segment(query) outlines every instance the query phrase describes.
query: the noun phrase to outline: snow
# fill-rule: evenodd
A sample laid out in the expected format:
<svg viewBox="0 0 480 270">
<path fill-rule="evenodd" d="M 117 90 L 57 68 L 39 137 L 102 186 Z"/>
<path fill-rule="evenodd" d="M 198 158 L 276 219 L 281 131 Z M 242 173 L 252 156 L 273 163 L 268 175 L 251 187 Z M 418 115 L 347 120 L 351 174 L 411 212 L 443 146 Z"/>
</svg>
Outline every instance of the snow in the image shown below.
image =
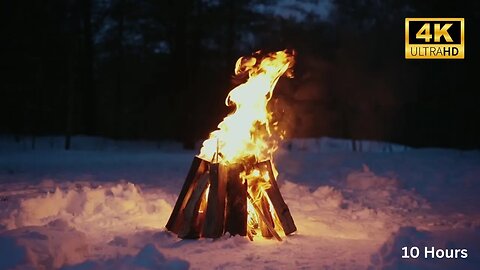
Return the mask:
<svg viewBox="0 0 480 270">
<path fill-rule="evenodd" d="M 478 240 L 480 236 L 480 230 L 477 228 L 472 230 L 464 229 L 454 229 L 434 231 L 424 231 L 410 226 L 401 228 L 388 239 L 379 251 L 371 256 L 372 269 L 376 265 L 381 265 L 383 269 L 440 269 L 438 261 L 434 259 L 417 259 L 411 258 L 405 259 L 401 259 L 403 254 L 402 247 L 407 246 L 416 246 L 421 248 L 419 257 L 424 258 L 425 250 L 423 247 L 427 247 L 431 251 L 441 249 L 443 250 L 468 249 L 468 260 L 464 260 L 456 261 L 452 259 L 445 259 L 441 260 L 443 269 L 476 269 L 480 263 L 480 249 L 478 244 Z M 460 251 L 456 254 L 460 257 Z"/>
<path fill-rule="evenodd" d="M 295 235 L 284 237 L 282 242 L 256 237 L 253 242 L 244 237 L 226 235 L 219 239 L 180 240 L 164 228 L 196 151 L 185 151 L 176 143 L 124 142 L 92 137 L 74 137 L 71 151 L 62 151 L 62 137 L 36 138 L 34 151 L 30 140 L 22 139 L 19 143 L 5 135 L 0 140 L 0 269 L 476 269 L 480 262 L 480 216 L 478 211 L 480 186 L 480 152 L 449 149 L 416 149 L 384 142 L 358 141 L 356 147 L 363 152 L 352 152 L 352 141 L 330 138 L 294 139 L 284 143 L 276 154 L 275 161 L 279 174 L 278 182 L 283 196 L 289 207 L 298 229 Z M 467 248 L 469 257 L 465 259 L 402 259 L 401 247 L 414 245 L 441 248 Z"/>
</svg>

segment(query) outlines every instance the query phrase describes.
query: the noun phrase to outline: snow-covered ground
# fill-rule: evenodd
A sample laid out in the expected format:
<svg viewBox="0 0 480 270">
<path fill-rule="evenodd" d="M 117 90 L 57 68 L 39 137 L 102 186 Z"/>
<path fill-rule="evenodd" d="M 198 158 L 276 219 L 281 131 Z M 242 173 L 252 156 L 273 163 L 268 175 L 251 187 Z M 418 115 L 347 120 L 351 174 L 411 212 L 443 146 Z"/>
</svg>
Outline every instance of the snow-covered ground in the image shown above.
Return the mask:
<svg viewBox="0 0 480 270">
<path fill-rule="evenodd" d="M 299 232 L 280 241 L 255 238 L 253 242 L 243 237 L 224 237 L 220 239 L 181 240 L 164 229 L 193 157 L 197 152 L 183 150 L 175 143 L 118 142 L 100 138 L 73 137 L 73 151 L 63 151 L 61 138 L 52 137 L 36 139 L 35 150 L 31 150 L 31 141 L 24 139 L 18 142 L 6 136 L 0 138 L 0 269 L 480 269 L 480 152 L 443 149 L 418 149 L 378 142 L 356 142 L 363 152 L 353 152 L 350 141 L 326 138 L 289 140 L 278 150 L 275 160 L 279 173 L 280 189 L 296 223 Z M 443 249 L 467 249 L 468 257 L 453 259 L 425 259 L 422 252 L 418 259 L 402 259 L 402 247 L 414 247 Z"/>
</svg>

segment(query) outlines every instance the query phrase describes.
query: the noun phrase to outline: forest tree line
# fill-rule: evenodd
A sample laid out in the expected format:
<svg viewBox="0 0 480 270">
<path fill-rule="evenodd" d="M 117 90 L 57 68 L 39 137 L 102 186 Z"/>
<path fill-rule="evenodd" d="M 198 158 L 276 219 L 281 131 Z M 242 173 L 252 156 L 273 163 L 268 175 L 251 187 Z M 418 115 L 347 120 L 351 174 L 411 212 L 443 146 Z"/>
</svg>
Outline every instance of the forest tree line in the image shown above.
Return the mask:
<svg viewBox="0 0 480 270">
<path fill-rule="evenodd" d="M 297 53 L 294 79 L 281 79 L 270 104 L 280 116 L 288 137 L 332 137 L 391 141 L 416 147 L 435 146 L 462 148 L 479 148 L 480 96 L 474 74 L 478 66 L 478 45 L 479 6 L 478 2 L 424 1 L 375 0 L 357 1 L 336 0 L 320 2 L 319 8 L 327 9 L 328 16 L 319 16 L 317 12 L 302 7 L 316 5 L 319 1 L 303 0 L 293 2 L 287 7 L 301 16 L 292 18 L 273 11 L 278 1 L 269 0 L 225 1 L 190 0 L 186 1 L 119 0 L 4 1 L 1 8 L 3 29 L 1 97 L 0 102 L 0 133 L 18 136 L 64 135 L 66 149 L 70 144 L 71 136 L 79 134 L 102 136 L 118 139 L 178 140 L 190 148 L 208 135 L 231 109 L 224 106 L 224 99 L 235 84 L 232 75 L 236 58 L 258 51 L 294 49 Z M 464 17 L 466 24 L 466 60 L 404 60 L 404 18 L 409 17 L 440 17 Z"/>
</svg>

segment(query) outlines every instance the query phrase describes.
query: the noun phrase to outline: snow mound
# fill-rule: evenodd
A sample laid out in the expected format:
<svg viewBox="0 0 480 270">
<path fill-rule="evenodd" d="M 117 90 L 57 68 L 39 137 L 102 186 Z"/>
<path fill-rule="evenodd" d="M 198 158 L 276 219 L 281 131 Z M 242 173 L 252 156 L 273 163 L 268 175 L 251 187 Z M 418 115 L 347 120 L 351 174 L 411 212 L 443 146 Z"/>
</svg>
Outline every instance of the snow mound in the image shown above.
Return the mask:
<svg viewBox="0 0 480 270">
<path fill-rule="evenodd" d="M 443 231 L 429 231 L 419 230 L 414 227 L 401 227 L 397 232 L 393 233 L 389 239 L 385 242 L 377 252 L 372 255 L 369 269 L 384 269 L 388 270 L 399 269 L 420 269 L 424 270 L 443 269 L 477 269 L 480 262 L 480 249 L 478 245 L 480 241 L 480 229 L 462 229 Z M 425 257 L 425 247 L 436 250 L 440 249 L 444 250 L 467 249 L 468 253 L 468 258 L 440 258 Z M 413 247 L 418 247 L 419 251 L 419 258 L 401 258 L 404 253 L 402 250 L 403 246 L 409 249 Z"/>
<path fill-rule="evenodd" d="M 79 270 L 83 269 L 96 270 L 146 270 L 151 269 L 180 270 L 189 269 L 189 262 L 179 259 L 168 259 L 154 246 L 156 245 L 150 243 L 146 245 L 134 256 L 129 255 L 119 258 L 102 261 L 87 261 L 77 265 L 61 268 L 64 270 Z"/>
<path fill-rule="evenodd" d="M 353 189 L 366 190 L 370 188 L 380 188 L 385 189 L 396 188 L 398 185 L 398 181 L 390 178 L 378 176 L 373 172 L 370 169 L 367 165 L 363 165 L 363 171 L 356 171 L 349 174 L 346 179 L 346 186 Z"/>
<path fill-rule="evenodd" d="M 355 170 L 346 175 L 345 179 L 336 186 L 324 185 L 312 190 L 307 186 L 294 183 L 285 179 L 281 186 L 281 191 L 298 227 L 298 234 L 306 234 L 318 236 L 326 236 L 338 238 L 362 240 L 387 237 L 404 221 L 402 216 L 407 212 L 414 212 L 430 208 L 425 199 L 413 191 L 401 188 L 398 179 L 379 175 L 370 170 L 365 164 L 361 170 Z"/>
<path fill-rule="evenodd" d="M 370 239 L 382 235 L 383 232 L 387 232 L 385 228 L 385 216 L 380 216 L 374 211 L 368 209 L 364 206 L 345 198 L 342 192 L 336 188 L 331 186 L 321 186 L 312 191 L 306 186 L 285 181 L 281 188 L 282 194 L 295 220 L 298 230 L 297 234 L 302 235 L 329 237 L 347 239 Z"/>
<path fill-rule="evenodd" d="M 346 178 L 345 183 L 344 194 L 346 198 L 354 202 L 356 202 L 369 209 L 374 209 L 386 212 L 411 211 L 422 208 L 426 209 L 430 207 L 425 199 L 416 193 L 410 190 L 402 189 L 399 183 L 400 181 L 394 178 L 378 175 L 371 171 L 369 167 L 364 164 L 362 170 L 349 173 Z"/>
<path fill-rule="evenodd" d="M 21 266 L 21 269 L 57 269 L 62 266 L 68 264 L 79 263 L 85 260 L 88 255 L 88 242 L 84 234 L 71 227 L 61 220 L 56 220 L 44 226 L 33 226 L 25 227 L 9 231 L 0 236 L 0 265 L 0 269 L 8 269 Z M 8 247 L 3 250 L 3 247 Z"/>
<path fill-rule="evenodd" d="M 0 269 L 11 269 L 25 261 L 26 253 L 24 248 L 16 245 L 16 241 L 15 238 L 6 236 L 0 236 Z"/>
<path fill-rule="evenodd" d="M 10 214 L 0 222 L 6 229 L 10 230 L 30 226 L 42 226 L 56 220 L 61 220 L 79 231 L 84 232 L 95 240 L 101 241 L 111 240 L 116 234 L 132 233 L 140 229 L 159 229 L 163 228 L 172 210 L 171 205 L 165 200 L 165 196 L 161 190 L 155 190 L 150 193 L 144 194 L 139 187 L 131 183 L 122 182 L 117 184 L 107 184 L 94 187 L 74 184 L 64 189 L 57 186 L 54 191 L 49 191 L 45 194 L 39 194 L 33 197 L 20 199 L 18 209 L 12 210 Z"/>
</svg>

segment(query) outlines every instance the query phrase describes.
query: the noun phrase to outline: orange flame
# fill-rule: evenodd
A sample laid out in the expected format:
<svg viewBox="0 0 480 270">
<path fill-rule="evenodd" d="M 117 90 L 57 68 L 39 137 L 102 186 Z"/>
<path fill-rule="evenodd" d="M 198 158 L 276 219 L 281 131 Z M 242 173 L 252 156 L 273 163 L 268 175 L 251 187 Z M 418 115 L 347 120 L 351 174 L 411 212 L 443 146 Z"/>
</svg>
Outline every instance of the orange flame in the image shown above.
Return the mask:
<svg viewBox="0 0 480 270">
<path fill-rule="evenodd" d="M 294 53 L 286 50 L 271 53 L 259 60 L 255 57 L 242 57 L 237 60 L 234 74 L 248 74 L 248 80 L 244 83 L 231 90 L 226 99 L 226 106 L 235 106 L 234 112 L 225 117 L 216 130 L 211 133 L 208 139 L 203 142 L 199 157 L 206 160 L 215 160 L 222 163 L 235 163 L 253 157 L 258 161 L 265 160 L 271 157 L 276 148 L 276 141 L 271 139 L 271 114 L 267 109 L 267 105 L 272 96 L 275 87 L 280 77 L 284 74 L 291 76 L 290 68 L 294 65 Z"/>
<path fill-rule="evenodd" d="M 252 201 L 247 200 L 247 205 L 248 219 L 247 223 L 250 229 L 257 229 L 260 223 L 260 218 L 254 207 L 252 203 L 259 205 L 267 189 L 269 189 L 271 185 L 269 181 L 269 177 L 268 172 L 261 172 L 257 169 L 253 169 L 250 173 L 242 172 L 239 177 L 247 181 L 248 193 L 252 196 Z M 271 206 L 270 209 L 274 209 Z"/>
<path fill-rule="evenodd" d="M 242 57 L 238 59 L 235 68 L 235 75 L 248 75 L 247 81 L 231 90 L 226 99 L 226 106 L 234 106 L 235 110 L 223 119 L 216 130 L 210 133 L 209 138 L 203 142 L 199 157 L 205 160 L 224 164 L 239 163 L 249 163 L 240 174 L 240 178 L 247 182 L 247 189 L 249 196 L 247 203 L 248 221 L 247 219 L 248 230 L 254 235 L 261 225 L 261 214 L 271 216 L 275 224 L 277 220 L 272 204 L 265 192 L 271 187 L 269 172 L 252 168 L 250 161 L 258 162 L 271 159 L 274 178 L 278 174 L 273 163 L 272 156 L 277 147 L 277 142 L 272 133 L 272 113 L 268 111 L 267 105 L 272 96 L 275 87 L 280 77 L 284 74 L 292 78 L 291 68 L 294 63 L 294 53 L 285 50 L 268 54 L 261 59 L 258 52 L 252 57 Z M 203 214 L 209 191 L 207 190 L 205 197 L 202 202 L 199 213 Z M 264 206 L 267 199 L 268 206 Z M 263 210 L 258 209 L 261 205 Z M 281 229 L 277 224 L 276 228 Z"/>
</svg>

